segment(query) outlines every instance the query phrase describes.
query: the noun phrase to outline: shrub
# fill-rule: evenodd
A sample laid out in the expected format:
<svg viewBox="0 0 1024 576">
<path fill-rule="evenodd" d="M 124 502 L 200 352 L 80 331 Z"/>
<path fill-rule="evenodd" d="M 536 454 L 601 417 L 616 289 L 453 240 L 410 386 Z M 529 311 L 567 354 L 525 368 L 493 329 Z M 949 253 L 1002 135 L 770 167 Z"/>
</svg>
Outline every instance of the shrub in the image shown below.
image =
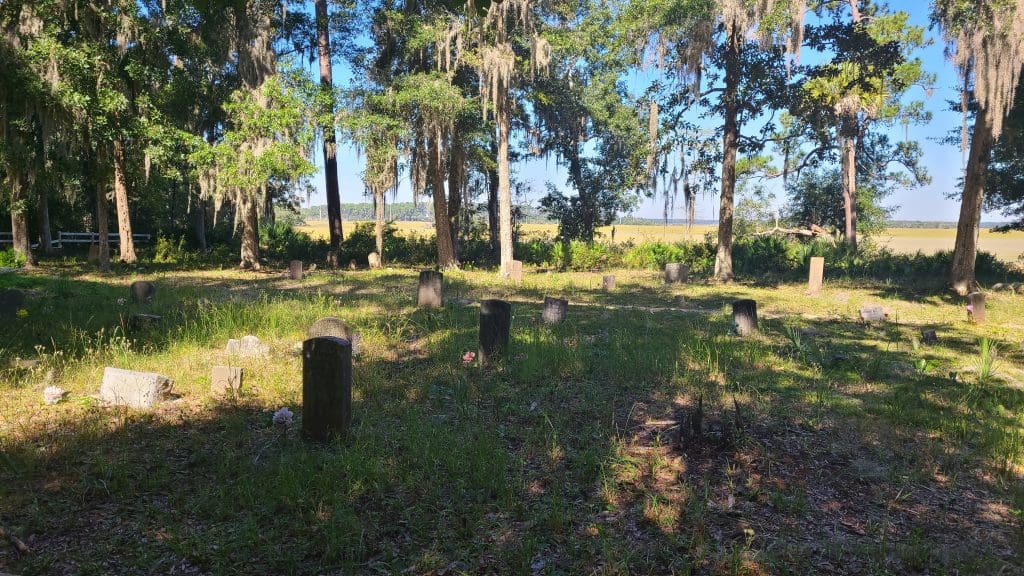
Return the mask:
<svg viewBox="0 0 1024 576">
<path fill-rule="evenodd" d="M 0 267 L 9 268 L 19 268 L 23 266 L 26 260 L 23 254 L 12 249 L 0 250 Z"/>
<path fill-rule="evenodd" d="M 324 261 L 329 251 L 329 244 L 326 240 L 314 239 L 306 233 L 297 231 L 293 228 L 292 223 L 287 221 L 280 221 L 272 223 L 265 223 L 260 228 L 260 243 L 264 250 L 264 256 L 271 260 L 285 261 L 292 260 L 302 260 L 307 262 L 318 261 Z"/>
<path fill-rule="evenodd" d="M 196 261 L 196 255 L 186 249 L 186 238 L 180 237 L 175 241 L 174 237 L 158 236 L 155 244 L 153 261 L 158 263 L 185 264 Z"/>
</svg>

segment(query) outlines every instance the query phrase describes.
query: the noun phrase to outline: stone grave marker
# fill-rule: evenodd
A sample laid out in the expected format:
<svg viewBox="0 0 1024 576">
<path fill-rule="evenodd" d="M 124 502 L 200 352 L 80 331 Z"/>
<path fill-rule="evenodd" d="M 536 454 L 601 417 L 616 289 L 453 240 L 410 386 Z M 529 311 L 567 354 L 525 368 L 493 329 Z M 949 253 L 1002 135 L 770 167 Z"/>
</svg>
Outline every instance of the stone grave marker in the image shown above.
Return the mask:
<svg viewBox="0 0 1024 576">
<path fill-rule="evenodd" d="M 604 275 L 602 279 L 602 288 L 604 291 L 611 292 L 615 290 L 616 286 L 615 275 Z"/>
<path fill-rule="evenodd" d="M 860 318 L 862 322 L 869 323 L 882 322 L 886 321 L 888 314 L 883 306 L 877 305 L 862 307 L 859 312 Z"/>
<path fill-rule="evenodd" d="M 741 336 L 746 336 L 754 333 L 758 330 L 757 307 L 756 301 L 749 299 L 744 299 L 733 302 L 732 306 L 734 326 L 737 334 Z"/>
<path fill-rule="evenodd" d="M 88 248 L 88 252 L 87 259 L 89 263 L 98 263 L 100 259 L 100 249 L 99 245 L 95 244 L 91 244 Z"/>
<path fill-rule="evenodd" d="M 420 271 L 417 302 L 418 307 L 425 308 L 440 308 L 443 304 L 442 296 L 443 278 L 442 272 L 431 270 Z"/>
<path fill-rule="evenodd" d="M 546 324 L 552 325 L 561 323 L 565 320 L 567 315 L 569 304 L 567 300 L 550 297 L 545 297 L 542 315 L 542 321 Z"/>
<path fill-rule="evenodd" d="M 134 330 L 140 330 L 159 325 L 162 321 L 162 316 L 156 314 L 138 313 L 136 314 L 132 314 L 129 320 L 129 327 Z"/>
<path fill-rule="evenodd" d="M 351 343 L 353 356 L 359 356 L 361 345 L 361 337 L 344 321 L 335 317 L 325 317 L 318 320 L 311 325 L 307 333 L 307 338 L 325 337 L 327 336 L 341 338 L 347 340 Z"/>
<path fill-rule="evenodd" d="M 25 295 L 21 290 L 15 289 L 7 289 L 0 292 L 0 318 L 7 317 L 12 317 L 16 316 L 18 310 L 22 308 L 25 302 Z"/>
<path fill-rule="evenodd" d="M 150 303 L 156 294 L 156 287 L 152 282 L 144 281 L 136 281 L 131 284 L 130 289 L 130 293 L 132 301 L 138 303 Z"/>
<path fill-rule="evenodd" d="M 171 389 L 173 384 L 170 378 L 159 374 L 127 370 L 110 367 L 105 367 L 99 394 L 101 401 L 111 405 L 138 408 L 150 408 L 170 395 Z"/>
<path fill-rule="evenodd" d="M 253 335 L 248 335 L 240 339 L 229 339 L 225 351 L 227 355 L 236 355 L 245 358 L 268 356 L 269 352 L 269 345 L 265 344 L 257 337 Z"/>
<path fill-rule="evenodd" d="M 981 292 L 973 292 L 967 295 L 969 319 L 975 323 L 984 323 L 986 319 L 985 294 Z"/>
<path fill-rule="evenodd" d="M 375 252 L 371 252 L 368 256 L 368 264 L 371 269 L 378 268 L 381 266 L 381 258 L 379 254 Z"/>
<path fill-rule="evenodd" d="M 486 366 L 492 364 L 494 360 L 506 352 L 510 342 L 511 316 L 511 304 L 506 301 L 495 299 L 481 301 L 479 321 L 479 361 L 481 365 Z"/>
<path fill-rule="evenodd" d="M 326 336 L 307 339 L 303 344 L 303 407 L 302 430 L 304 436 L 309 439 L 322 442 L 347 435 L 352 416 L 352 350 L 350 341 L 341 338 Z"/>
<path fill-rule="evenodd" d="M 303 262 L 300 260 L 293 260 L 289 262 L 288 274 L 288 278 L 292 280 L 302 280 L 304 276 L 303 267 Z"/>
<path fill-rule="evenodd" d="M 509 275 L 512 281 L 518 284 L 523 282 L 524 277 L 523 268 L 523 262 L 516 260 L 512 260 L 510 264 L 510 273 Z"/>
<path fill-rule="evenodd" d="M 812 257 L 810 260 L 808 286 L 807 295 L 815 295 L 819 293 L 823 287 L 824 269 L 824 257 Z"/>
<path fill-rule="evenodd" d="M 212 395 L 219 396 L 237 395 L 241 390 L 243 383 L 243 369 L 239 367 L 223 366 L 213 366 L 211 374 L 211 385 L 210 390 Z"/>
<path fill-rule="evenodd" d="M 678 263 L 666 263 L 664 270 L 664 279 L 666 284 L 679 283 L 684 283 L 688 282 L 689 268 L 686 264 Z"/>
<path fill-rule="evenodd" d="M 937 333 L 936 330 L 930 329 L 922 329 L 921 334 L 921 342 L 927 345 L 936 344 L 938 341 Z"/>
</svg>

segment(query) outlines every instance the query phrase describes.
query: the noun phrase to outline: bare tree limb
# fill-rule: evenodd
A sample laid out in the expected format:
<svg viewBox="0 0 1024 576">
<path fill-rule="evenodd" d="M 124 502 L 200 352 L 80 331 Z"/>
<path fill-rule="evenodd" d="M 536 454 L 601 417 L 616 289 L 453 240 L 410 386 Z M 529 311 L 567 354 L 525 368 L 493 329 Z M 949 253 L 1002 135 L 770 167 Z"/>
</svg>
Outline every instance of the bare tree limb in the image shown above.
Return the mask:
<svg viewBox="0 0 1024 576">
<path fill-rule="evenodd" d="M 13 547 L 22 555 L 27 555 L 31 554 L 31 549 L 15 535 L 9 532 L 2 526 L 0 526 L 0 539 L 5 539 L 12 544 Z"/>
</svg>

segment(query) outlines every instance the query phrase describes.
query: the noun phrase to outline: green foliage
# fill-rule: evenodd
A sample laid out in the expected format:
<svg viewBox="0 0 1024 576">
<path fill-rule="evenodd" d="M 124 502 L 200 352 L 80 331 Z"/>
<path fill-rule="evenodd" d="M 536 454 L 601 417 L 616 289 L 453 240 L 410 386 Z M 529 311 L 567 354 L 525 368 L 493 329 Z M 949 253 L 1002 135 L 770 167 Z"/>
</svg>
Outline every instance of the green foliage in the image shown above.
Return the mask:
<svg viewBox="0 0 1024 576">
<path fill-rule="evenodd" d="M 845 214 L 843 204 L 843 193 L 838 169 L 807 170 L 797 179 L 790 181 L 788 191 L 790 202 L 785 206 L 783 217 L 794 225 L 807 226 L 816 225 L 826 229 L 843 230 L 845 225 Z M 858 213 L 857 228 L 858 233 L 866 237 L 882 231 L 886 226 L 887 219 L 893 213 L 894 208 L 882 206 L 880 202 L 884 195 L 874 181 L 869 180 L 858 184 L 856 203 Z"/>
<path fill-rule="evenodd" d="M 313 239 L 308 233 L 296 231 L 290 221 L 276 221 L 272 223 L 264 223 L 260 227 L 259 235 L 261 247 L 266 250 L 264 254 L 267 258 L 281 262 L 286 262 L 292 260 L 302 260 L 306 262 L 324 262 L 330 247 L 326 241 L 321 239 Z"/>
<path fill-rule="evenodd" d="M 4 249 L 0 251 L 0 267 L 7 268 L 21 268 L 25 263 L 25 256 L 19 252 L 12 249 Z"/>
<path fill-rule="evenodd" d="M 186 240 L 184 236 L 176 238 L 161 235 L 156 238 L 153 261 L 158 263 L 177 264 L 186 264 L 194 262 L 195 254 L 189 251 L 186 246 Z"/>
</svg>

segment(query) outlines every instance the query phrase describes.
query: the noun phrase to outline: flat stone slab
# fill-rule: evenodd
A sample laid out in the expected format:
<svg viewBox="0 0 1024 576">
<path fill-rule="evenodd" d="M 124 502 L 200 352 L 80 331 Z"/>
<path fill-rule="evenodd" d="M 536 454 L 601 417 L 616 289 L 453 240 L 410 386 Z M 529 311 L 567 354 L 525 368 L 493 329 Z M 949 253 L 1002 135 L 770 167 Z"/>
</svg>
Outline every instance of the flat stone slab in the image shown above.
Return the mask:
<svg viewBox="0 0 1024 576">
<path fill-rule="evenodd" d="M 884 307 L 879 305 L 875 305 L 873 306 L 867 306 L 860 309 L 859 313 L 861 321 L 868 323 L 883 322 L 888 318 L 888 313 Z"/>
<path fill-rule="evenodd" d="M 244 358 L 263 357 L 268 355 L 270 350 L 268 345 L 264 343 L 257 337 L 253 335 L 248 335 L 240 339 L 229 339 L 225 350 L 225 354 L 239 356 Z"/>
<path fill-rule="evenodd" d="M 169 377 L 154 373 L 142 372 L 106 367 L 104 373 L 99 395 L 102 402 L 116 406 L 126 406 L 136 408 L 151 408 L 170 394 L 173 383 Z"/>
</svg>

